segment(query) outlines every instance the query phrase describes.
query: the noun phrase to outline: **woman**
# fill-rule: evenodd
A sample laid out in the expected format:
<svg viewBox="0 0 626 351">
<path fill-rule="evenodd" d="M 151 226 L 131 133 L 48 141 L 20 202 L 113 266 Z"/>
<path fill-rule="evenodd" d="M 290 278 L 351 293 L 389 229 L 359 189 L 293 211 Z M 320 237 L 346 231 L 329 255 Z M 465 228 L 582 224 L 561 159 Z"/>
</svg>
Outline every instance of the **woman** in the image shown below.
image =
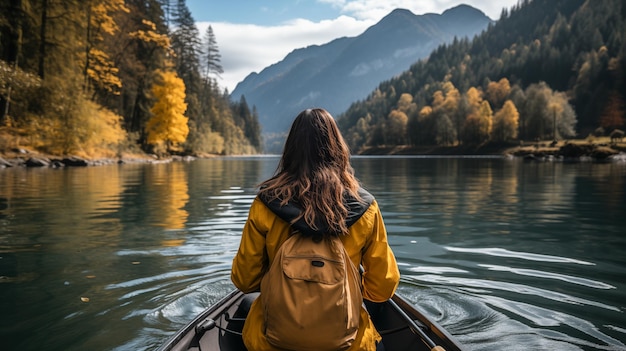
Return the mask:
<svg viewBox="0 0 626 351">
<path fill-rule="evenodd" d="M 243 230 L 240 246 L 233 262 L 231 278 L 236 287 L 245 292 L 259 291 L 263 277 L 276 255 L 278 249 L 294 230 L 319 238 L 329 235 L 339 236 L 353 264 L 362 267 L 362 297 L 374 302 L 383 302 L 392 297 L 399 282 L 399 271 L 392 251 L 388 244 L 386 231 L 378 204 L 372 196 L 360 187 L 349 161 L 349 151 L 332 116 L 324 109 L 309 109 L 300 113 L 294 121 L 286 141 L 281 159 L 275 176 L 263 182 L 258 195 L 252 203 L 247 221 Z M 264 335 L 265 326 L 263 301 L 259 297 L 252 305 L 243 330 L 244 343 L 249 350 L 277 350 Z M 375 350 L 381 337 L 374 327 L 366 310 L 361 306 L 357 335 L 349 350 Z"/>
</svg>

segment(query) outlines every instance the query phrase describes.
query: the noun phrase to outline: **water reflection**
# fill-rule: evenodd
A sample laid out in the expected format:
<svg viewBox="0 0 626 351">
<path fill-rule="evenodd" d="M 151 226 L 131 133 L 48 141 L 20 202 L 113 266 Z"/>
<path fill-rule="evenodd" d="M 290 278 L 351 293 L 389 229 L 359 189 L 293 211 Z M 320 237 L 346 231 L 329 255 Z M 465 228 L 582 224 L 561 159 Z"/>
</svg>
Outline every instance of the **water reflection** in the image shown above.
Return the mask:
<svg viewBox="0 0 626 351">
<path fill-rule="evenodd" d="M 353 162 L 357 175 L 378 200 L 388 227 L 389 240 L 397 256 L 403 278 L 399 291 L 430 314 L 472 350 L 623 350 L 626 338 L 624 297 L 626 265 L 623 255 L 626 199 L 626 164 L 531 164 L 501 159 L 376 158 L 356 157 Z M 6 349 L 39 349 L 44 343 L 47 350 L 151 350 L 199 312 L 233 289 L 229 279 L 231 261 L 239 245 L 240 233 L 259 182 L 273 175 L 278 157 L 257 158 L 222 158 L 154 165 L 118 165 L 66 170 L 7 169 L 0 171 L 0 331 Z"/>
<path fill-rule="evenodd" d="M 167 229 L 180 229 L 184 228 L 188 215 L 184 207 L 189 200 L 187 175 L 183 163 L 175 162 L 150 168 L 151 174 L 147 174 L 148 178 L 146 184 L 148 194 L 154 194 L 153 198 L 148 199 L 148 201 L 156 201 L 154 218 L 151 222 Z M 171 239 L 168 244 L 171 244 Z"/>
</svg>

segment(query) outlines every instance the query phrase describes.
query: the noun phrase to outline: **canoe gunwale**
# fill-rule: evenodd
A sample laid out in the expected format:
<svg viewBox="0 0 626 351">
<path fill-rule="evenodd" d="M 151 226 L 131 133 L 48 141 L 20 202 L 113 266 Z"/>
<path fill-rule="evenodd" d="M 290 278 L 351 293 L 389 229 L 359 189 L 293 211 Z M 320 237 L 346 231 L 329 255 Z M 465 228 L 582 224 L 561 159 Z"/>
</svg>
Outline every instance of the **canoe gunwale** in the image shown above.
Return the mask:
<svg viewBox="0 0 626 351">
<path fill-rule="evenodd" d="M 423 311 L 400 295 L 393 295 L 392 300 L 403 310 L 409 312 L 409 315 L 415 316 L 420 323 L 431 333 L 437 335 L 439 339 L 445 340 L 452 344 L 446 348 L 447 351 L 462 350 L 463 348 L 459 342 L 447 330 L 427 316 Z"/>
<path fill-rule="evenodd" d="M 185 339 L 193 339 L 196 335 L 195 327 L 200 323 L 212 315 L 221 315 L 235 303 L 243 298 L 245 294 L 239 290 L 233 290 L 213 305 L 203 311 L 167 340 L 157 351 L 171 351 L 186 350 L 183 348 L 176 348 L 177 345 L 188 344 L 188 342 L 185 343 L 181 342 Z"/>
<path fill-rule="evenodd" d="M 196 326 L 207 319 L 211 319 L 217 323 L 217 328 L 229 334 L 238 331 L 220 327 L 219 319 L 227 322 L 239 318 L 230 318 L 233 311 L 252 301 L 258 294 L 245 294 L 238 290 L 233 290 L 213 305 L 203 311 L 163 343 L 156 351 L 182 351 L 192 349 L 190 345 L 205 342 L 204 339 L 213 337 L 209 335 L 196 335 Z M 383 342 L 387 346 L 385 338 L 393 344 L 403 344 L 394 339 L 405 339 L 409 337 L 414 348 L 403 345 L 397 349 L 431 350 L 426 341 L 418 335 L 409 321 L 400 316 L 400 312 L 394 310 L 389 303 L 374 303 L 366 301 L 366 306 L 375 325 L 383 337 Z M 423 331 L 437 344 L 447 351 L 462 351 L 463 347 L 456 341 L 454 337 L 436 322 L 432 320 L 416 306 L 399 295 L 394 295 L 391 300 Z M 223 350 L 219 344 L 209 350 Z M 243 318 L 235 328 L 243 327 Z M 394 350 L 397 348 L 390 345 L 386 350 Z M 238 341 L 244 349 L 243 344 Z"/>
</svg>

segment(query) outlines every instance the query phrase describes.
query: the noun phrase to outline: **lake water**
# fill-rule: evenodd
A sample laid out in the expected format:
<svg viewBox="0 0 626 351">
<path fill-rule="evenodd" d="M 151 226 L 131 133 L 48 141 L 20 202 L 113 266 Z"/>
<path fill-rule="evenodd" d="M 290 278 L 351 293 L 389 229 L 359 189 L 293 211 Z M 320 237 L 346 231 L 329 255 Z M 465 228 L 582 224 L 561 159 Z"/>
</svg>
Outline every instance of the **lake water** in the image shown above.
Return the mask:
<svg viewBox="0 0 626 351">
<path fill-rule="evenodd" d="M 357 176 L 380 204 L 402 276 L 399 292 L 432 316 L 470 350 L 626 350 L 626 163 L 534 163 L 498 158 L 357 157 L 352 160 Z M 133 164 L 61 169 L 0 169 L 0 349 L 5 350 L 152 350 L 202 310 L 232 290 L 230 267 L 257 183 L 273 174 L 278 157 L 220 158 L 162 164 Z"/>
</svg>

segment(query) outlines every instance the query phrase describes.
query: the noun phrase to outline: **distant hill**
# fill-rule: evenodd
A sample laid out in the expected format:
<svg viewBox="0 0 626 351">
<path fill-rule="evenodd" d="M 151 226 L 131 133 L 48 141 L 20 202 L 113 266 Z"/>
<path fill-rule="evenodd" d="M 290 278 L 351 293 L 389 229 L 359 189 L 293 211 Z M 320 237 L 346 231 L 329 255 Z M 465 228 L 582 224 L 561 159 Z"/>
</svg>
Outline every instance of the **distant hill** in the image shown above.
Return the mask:
<svg viewBox="0 0 626 351">
<path fill-rule="evenodd" d="M 406 71 L 383 82 L 364 99 L 355 102 L 344 112 L 335 117 L 351 149 L 357 153 L 368 149 L 405 147 L 482 145 L 486 143 L 515 144 L 540 140 L 558 141 L 573 138 L 606 138 L 617 129 L 626 130 L 626 36 L 626 2 L 622 0 L 521 0 L 509 10 L 503 11 L 499 20 L 472 40 L 462 39 L 439 47 L 430 54 L 427 60 L 418 61 Z"/>
<path fill-rule="evenodd" d="M 316 45 L 294 50 L 281 61 L 264 69 L 259 73 L 252 73 L 236 86 L 230 97 L 237 102 L 243 94 L 250 106 L 256 106 L 263 133 L 281 133 L 287 131 L 295 115 L 303 109 L 310 107 L 323 107 L 336 116 L 346 110 L 351 103 L 365 98 L 379 83 L 405 71 L 415 62 L 426 57 L 437 47 L 443 43 L 451 42 L 455 37 L 472 37 L 485 29 L 493 21 L 481 11 L 466 5 L 459 5 L 440 14 L 416 15 L 407 10 L 396 9 L 359 36 L 339 38 L 323 45 Z"/>
</svg>

